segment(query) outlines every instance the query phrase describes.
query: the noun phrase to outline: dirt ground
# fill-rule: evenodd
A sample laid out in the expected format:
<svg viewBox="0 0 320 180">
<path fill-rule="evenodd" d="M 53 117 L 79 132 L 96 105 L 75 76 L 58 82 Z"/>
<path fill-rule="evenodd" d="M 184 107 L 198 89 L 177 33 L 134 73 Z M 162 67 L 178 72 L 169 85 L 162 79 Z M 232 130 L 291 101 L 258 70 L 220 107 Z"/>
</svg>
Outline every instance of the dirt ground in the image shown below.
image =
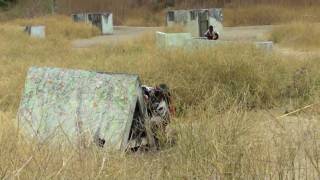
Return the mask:
<svg viewBox="0 0 320 180">
<path fill-rule="evenodd" d="M 123 42 L 136 38 L 145 33 L 150 32 L 154 32 L 159 31 L 163 28 L 159 27 L 137 27 L 121 26 L 118 26 L 114 27 L 114 33 L 111 35 L 107 35 L 94 37 L 89 39 L 80 39 L 73 41 L 72 46 L 76 48 L 85 48 L 97 45 L 104 44 L 108 44 L 119 43 Z"/>
<path fill-rule="evenodd" d="M 99 36 L 87 39 L 79 39 L 72 42 L 72 46 L 75 48 L 86 48 L 98 45 L 105 44 L 111 44 L 125 42 L 131 39 L 136 38 L 146 33 L 154 33 L 157 31 L 162 31 L 164 27 L 139 27 L 119 26 L 114 27 L 114 34 L 110 35 Z M 270 33 L 275 26 L 273 25 L 265 25 L 261 26 L 251 26 L 229 27 L 225 27 L 221 36 L 220 40 L 225 41 L 237 41 L 246 42 L 263 41 L 267 41 L 268 37 L 268 33 Z M 274 52 L 279 53 L 286 56 L 290 56 L 308 58 L 320 57 L 320 52 L 316 51 L 300 51 L 289 48 L 281 47 L 275 44 L 273 48 Z"/>
<path fill-rule="evenodd" d="M 123 42 L 137 37 L 145 33 L 152 32 L 161 31 L 164 27 L 139 27 L 119 26 L 114 27 L 114 34 L 111 35 L 99 36 L 88 39 L 81 39 L 73 41 L 73 47 L 78 48 L 83 48 L 101 44 L 105 44 Z M 225 27 L 223 33 L 221 40 L 234 41 L 251 41 L 266 40 L 266 34 L 272 30 L 273 26 L 246 26 L 244 27 Z"/>
</svg>

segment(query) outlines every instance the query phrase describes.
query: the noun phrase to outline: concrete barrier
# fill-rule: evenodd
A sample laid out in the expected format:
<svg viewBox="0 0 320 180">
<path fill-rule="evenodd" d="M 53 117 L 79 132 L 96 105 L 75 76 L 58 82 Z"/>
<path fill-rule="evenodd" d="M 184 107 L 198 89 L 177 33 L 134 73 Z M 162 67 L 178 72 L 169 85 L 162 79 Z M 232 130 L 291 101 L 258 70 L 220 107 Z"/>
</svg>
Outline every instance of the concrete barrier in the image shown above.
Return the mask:
<svg viewBox="0 0 320 180">
<path fill-rule="evenodd" d="M 162 48 L 168 49 L 171 48 L 181 48 L 189 50 L 197 49 L 202 48 L 208 48 L 215 47 L 219 45 L 223 45 L 240 44 L 244 43 L 247 44 L 252 44 L 257 47 L 256 48 L 269 52 L 273 50 L 273 42 L 271 41 L 266 41 L 252 42 L 248 41 L 244 42 L 238 41 L 231 41 L 211 40 L 207 40 L 207 38 L 192 38 L 191 34 L 189 33 L 170 33 L 156 32 L 156 41 L 157 47 Z"/>
<path fill-rule="evenodd" d="M 108 12 L 87 12 L 83 13 L 80 13 L 72 14 L 72 18 L 74 22 L 84 22 L 92 25 L 97 27 L 101 32 L 103 35 L 112 34 L 113 34 L 113 14 Z"/>
<path fill-rule="evenodd" d="M 167 12 L 166 21 L 167 27 L 178 26 L 176 25 L 181 26 L 184 28 L 185 32 L 187 32 L 191 33 L 193 37 L 204 37 L 205 32 L 208 30 L 210 25 L 212 25 L 216 31 L 220 33 L 220 36 L 223 32 L 223 27 L 222 23 L 223 19 L 223 9 L 219 8 L 211 8 L 209 9 L 200 9 L 178 10 L 171 10 Z"/>
<path fill-rule="evenodd" d="M 188 40 L 188 46 L 186 47 L 197 48 L 214 47 L 218 45 L 224 45 L 239 44 L 243 43 L 248 44 L 253 43 L 256 47 L 257 48 L 268 52 L 273 50 L 273 42 L 271 41 L 252 42 L 231 41 L 226 41 L 216 40 L 218 41 L 207 40 L 203 38 L 194 38 L 190 40 Z"/>
<path fill-rule="evenodd" d="M 208 40 L 205 38 L 193 38 L 189 40 L 188 39 L 187 47 L 193 49 L 203 48 L 212 47 L 216 47 L 218 45 L 225 44 L 225 41 L 215 40 Z"/>
<path fill-rule="evenodd" d="M 32 37 L 41 38 L 45 38 L 46 34 L 45 32 L 46 28 L 46 27 L 42 25 L 37 25 L 33 26 L 29 25 L 31 26 L 26 26 L 25 31 L 26 32 Z"/>
<path fill-rule="evenodd" d="M 271 51 L 273 50 L 273 46 L 274 46 L 272 41 L 263 41 L 259 42 L 255 42 L 256 47 L 263 50 L 267 51 Z"/>
<path fill-rule="evenodd" d="M 189 42 L 187 41 L 192 39 L 192 37 L 190 33 L 172 33 L 156 32 L 156 41 L 157 47 L 164 48 L 174 48 L 183 47 Z"/>
<path fill-rule="evenodd" d="M 156 32 L 156 43 L 157 47 L 162 48 L 168 49 L 171 48 L 182 48 L 190 50 L 191 49 L 196 49 L 200 48 L 213 47 L 222 44 L 230 43 L 230 41 L 222 41 L 218 40 L 216 41 L 212 40 L 208 40 L 205 38 L 192 38 L 192 37 L 191 33 L 172 33 Z"/>
</svg>

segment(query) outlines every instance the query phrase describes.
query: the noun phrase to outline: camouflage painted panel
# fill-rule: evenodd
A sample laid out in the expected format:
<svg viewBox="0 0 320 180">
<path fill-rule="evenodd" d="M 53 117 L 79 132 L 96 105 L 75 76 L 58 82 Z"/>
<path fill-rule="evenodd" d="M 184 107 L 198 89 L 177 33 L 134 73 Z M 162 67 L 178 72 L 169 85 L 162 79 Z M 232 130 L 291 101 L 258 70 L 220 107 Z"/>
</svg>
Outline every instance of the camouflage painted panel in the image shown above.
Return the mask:
<svg viewBox="0 0 320 180">
<path fill-rule="evenodd" d="M 108 74 L 78 70 L 71 70 L 55 68 L 39 68 L 33 67 L 29 70 L 21 103 L 18 116 L 22 128 L 26 135 L 37 138 L 38 140 L 43 141 L 54 137 L 57 132 L 62 130 L 74 144 L 78 138 L 79 133 L 84 133 L 98 136 L 106 140 L 106 145 L 115 149 L 120 149 L 124 142 L 124 138 L 128 136 L 137 99 L 137 89 L 139 86 L 139 81 L 138 76 L 134 75 L 118 74 Z"/>
</svg>

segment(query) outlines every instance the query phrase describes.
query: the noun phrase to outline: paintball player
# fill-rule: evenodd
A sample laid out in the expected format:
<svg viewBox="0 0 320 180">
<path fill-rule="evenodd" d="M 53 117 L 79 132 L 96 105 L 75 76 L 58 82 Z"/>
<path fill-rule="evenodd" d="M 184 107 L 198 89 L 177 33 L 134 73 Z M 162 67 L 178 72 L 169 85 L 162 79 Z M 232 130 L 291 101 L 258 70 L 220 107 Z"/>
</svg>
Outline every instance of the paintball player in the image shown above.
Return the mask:
<svg viewBox="0 0 320 180">
<path fill-rule="evenodd" d="M 205 38 L 206 36 L 208 40 L 218 40 L 219 36 L 219 35 L 216 31 L 215 32 L 213 27 L 214 26 L 210 25 L 208 31 L 204 34 Z"/>
</svg>

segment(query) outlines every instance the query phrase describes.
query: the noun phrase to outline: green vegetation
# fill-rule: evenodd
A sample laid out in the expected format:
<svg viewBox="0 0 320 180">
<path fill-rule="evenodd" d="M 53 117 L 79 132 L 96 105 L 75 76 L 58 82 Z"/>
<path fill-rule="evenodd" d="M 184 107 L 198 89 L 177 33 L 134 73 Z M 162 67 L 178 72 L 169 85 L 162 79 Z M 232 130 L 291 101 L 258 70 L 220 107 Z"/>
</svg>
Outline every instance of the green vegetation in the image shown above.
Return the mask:
<svg viewBox="0 0 320 180">
<path fill-rule="evenodd" d="M 0 0 L 0 7 L 9 7 L 9 5 L 16 2 L 15 0 Z"/>
<path fill-rule="evenodd" d="M 4 7 L 2 6 L 8 6 L 8 2 L 4 0 L 0 0 L 0 6 Z"/>
</svg>

